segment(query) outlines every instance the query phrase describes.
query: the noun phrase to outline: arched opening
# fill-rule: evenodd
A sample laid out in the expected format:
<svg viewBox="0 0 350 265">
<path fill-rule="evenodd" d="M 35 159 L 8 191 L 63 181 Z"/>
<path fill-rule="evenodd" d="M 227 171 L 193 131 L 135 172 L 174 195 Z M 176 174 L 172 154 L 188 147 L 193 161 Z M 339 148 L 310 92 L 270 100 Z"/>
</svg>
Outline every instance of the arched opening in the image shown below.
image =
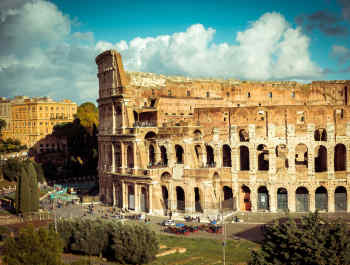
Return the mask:
<svg viewBox="0 0 350 265">
<path fill-rule="evenodd" d="M 316 147 L 315 151 L 315 154 L 317 154 L 316 158 L 315 156 L 315 172 L 323 172 L 327 171 L 327 151 L 326 147 L 325 147 L 321 145 L 321 146 Z"/>
<path fill-rule="evenodd" d="M 315 206 L 316 210 L 327 211 L 328 209 L 328 197 L 327 190 L 325 187 L 321 186 L 317 188 L 315 192 Z"/>
<path fill-rule="evenodd" d="M 127 150 L 127 164 L 128 168 L 134 168 L 134 158 L 133 147 L 132 145 L 128 145 Z"/>
<path fill-rule="evenodd" d="M 258 188 L 258 200 L 257 209 L 260 210 L 269 210 L 269 194 L 267 188 L 264 186 L 262 186 Z"/>
<path fill-rule="evenodd" d="M 336 212 L 343 211 L 347 211 L 347 193 L 346 188 L 342 186 L 338 186 L 335 190 L 335 195 L 334 193 L 335 201 L 335 210 Z"/>
<path fill-rule="evenodd" d="M 168 210 L 168 197 L 169 199 L 168 190 L 166 187 L 166 186 L 162 185 L 162 197 L 164 205 L 163 204 L 164 209 L 167 210 Z M 165 216 L 166 215 L 166 211 L 165 210 Z"/>
<path fill-rule="evenodd" d="M 167 152 L 165 147 L 163 146 L 160 147 L 161 155 L 161 166 L 167 166 L 168 164 Z"/>
<path fill-rule="evenodd" d="M 138 122 L 139 119 L 138 114 L 136 111 L 133 111 L 134 121 L 137 122 Z"/>
<path fill-rule="evenodd" d="M 207 162 L 207 167 L 211 167 L 211 168 L 215 167 L 214 154 L 213 148 L 211 146 L 207 145 L 206 146 Z"/>
<path fill-rule="evenodd" d="M 250 169 L 249 154 L 249 148 L 246 146 L 240 146 L 240 170 L 242 171 L 246 171 Z"/>
<path fill-rule="evenodd" d="M 223 167 L 232 167 L 231 154 L 231 150 L 230 146 L 225 144 L 224 146 L 223 144 L 223 151 L 222 149 L 223 155 Z"/>
<path fill-rule="evenodd" d="M 128 187 L 128 209 L 133 210 L 135 210 L 135 191 L 134 186 L 133 184 L 129 184 Z"/>
<path fill-rule="evenodd" d="M 277 191 L 277 208 L 278 210 L 287 211 L 288 209 L 288 194 L 287 189 L 283 188 L 279 188 Z"/>
<path fill-rule="evenodd" d="M 184 162 L 183 158 L 184 152 L 183 148 L 179 145 L 175 145 L 176 159 L 176 163 L 179 164 L 183 164 L 183 160 Z"/>
<path fill-rule="evenodd" d="M 195 211 L 198 212 L 202 212 L 201 202 L 200 199 L 200 195 L 199 188 L 197 187 L 194 188 L 195 198 Z"/>
<path fill-rule="evenodd" d="M 245 185 L 243 185 L 241 189 L 242 196 L 243 200 L 243 209 L 241 210 L 246 211 L 251 211 L 251 200 L 250 195 L 251 191 L 250 191 L 249 187 L 248 187 Z"/>
<path fill-rule="evenodd" d="M 246 131 L 248 130 L 242 129 L 239 131 L 239 137 L 241 142 L 249 142 L 249 133 Z"/>
<path fill-rule="evenodd" d="M 156 134 L 153 132 L 152 131 L 148 132 L 145 136 L 145 140 L 151 141 L 156 139 Z"/>
<path fill-rule="evenodd" d="M 150 167 L 154 166 L 156 161 L 155 160 L 155 153 L 154 146 L 151 144 L 149 147 L 149 165 Z"/>
<path fill-rule="evenodd" d="M 257 149 L 258 151 L 258 170 L 265 171 L 269 170 L 269 152 L 266 145 L 260 144 Z"/>
<path fill-rule="evenodd" d="M 196 145 L 195 148 L 195 152 L 198 166 L 201 167 L 203 167 L 202 158 L 202 149 L 200 145 Z"/>
<path fill-rule="evenodd" d="M 233 195 L 232 188 L 228 187 L 229 186 L 224 186 L 223 189 L 223 194 L 222 209 L 233 209 Z"/>
<path fill-rule="evenodd" d="M 345 171 L 346 169 L 346 148 L 344 144 L 338 144 L 335 146 L 334 159 L 334 170 L 337 171 Z"/>
<path fill-rule="evenodd" d="M 177 186 L 176 189 L 177 206 L 177 210 L 182 211 L 186 210 L 185 209 L 185 194 L 183 188 L 179 186 Z"/>
<path fill-rule="evenodd" d="M 119 208 L 123 208 L 123 189 L 121 184 L 118 184 L 116 187 L 116 191 L 117 207 Z"/>
<path fill-rule="evenodd" d="M 148 212 L 148 200 L 147 191 L 145 187 L 142 187 L 141 189 L 140 200 L 140 204 L 141 212 Z"/>
<path fill-rule="evenodd" d="M 299 212 L 305 212 L 309 211 L 309 194 L 308 190 L 304 187 L 299 187 L 296 191 L 296 211 Z"/>
<path fill-rule="evenodd" d="M 200 130 L 195 130 L 194 133 L 194 140 L 198 140 L 197 141 L 201 139 L 201 134 Z"/>
<path fill-rule="evenodd" d="M 295 162 L 296 168 L 297 170 L 306 169 L 308 166 L 308 149 L 306 145 L 304 144 L 299 144 L 296 146 L 295 153 Z"/>
<path fill-rule="evenodd" d="M 344 88 L 344 105 L 348 105 L 348 88 L 346 85 Z"/>
</svg>

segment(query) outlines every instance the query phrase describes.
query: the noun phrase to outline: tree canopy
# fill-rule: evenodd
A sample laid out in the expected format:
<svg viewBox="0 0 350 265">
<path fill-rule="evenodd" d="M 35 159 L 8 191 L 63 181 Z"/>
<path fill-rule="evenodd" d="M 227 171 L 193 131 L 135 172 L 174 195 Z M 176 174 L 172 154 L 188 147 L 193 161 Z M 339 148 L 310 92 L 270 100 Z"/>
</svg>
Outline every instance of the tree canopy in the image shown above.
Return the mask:
<svg viewBox="0 0 350 265">
<path fill-rule="evenodd" d="M 5 120 L 1 119 L 0 120 L 0 135 L 1 137 L 1 132 L 3 129 L 4 128 L 5 128 L 7 124 Z"/>
<path fill-rule="evenodd" d="M 41 228 L 37 230 L 31 225 L 20 230 L 19 234 L 16 238 L 10 237 L 7 238 L 3 246 L 3 261 L 8 265 L 31 265 L 35 264 L 40 265 L 62 265 L 61 256 L 63 245 L 62 241 L 57 233 L 52 230 Z"/>
<path fill-rule="evenodd" d="M 339 220 L 334 221 L 322 220 L 317 212 L 301 218 L 301 224 L 297 224 L 294 220 L 289 218 L 285 223 L 280 224 L 276 223 L 270 226 L 266 226 L 264 233 L 264 238 L 261 250 L 257 251 L 253 251 L 252 258 L 249 265 L 264 265 L 271 264 L 282 265 L 286 264 L 297 265 L 325 265 L 329 264 L 336 265 L 345 265 L 350 264 L 350 240 L 348 236 L 348 230 L 345 224 Z"/>
<path fill-rule="evenodd" d="M 91 102 L 85 102 L 79 106 L 77 110 L 76 117 L 77 118 L 80 120 L 82 126 L 86 127 L 87 128 L 93 128 L 95 124 L 96 128 L 97 127 L 99 122 L 98 111 L 97 107 Z"/>
</svg>

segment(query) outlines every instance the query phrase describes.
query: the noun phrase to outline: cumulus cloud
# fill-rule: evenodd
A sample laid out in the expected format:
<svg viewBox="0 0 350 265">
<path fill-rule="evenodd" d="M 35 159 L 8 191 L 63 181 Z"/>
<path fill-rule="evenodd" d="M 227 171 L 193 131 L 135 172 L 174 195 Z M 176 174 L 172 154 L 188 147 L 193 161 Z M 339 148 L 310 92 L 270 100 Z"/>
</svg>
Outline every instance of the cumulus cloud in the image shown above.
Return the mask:
<svg viewBox="0 0 350 265">
<path fill-rule="evenodd" d="M 94 60 L 98 53 L 108 49 L 116 49 L 122 53 L 125 68 L 130 71 L 142 71 L 176 75 L 217 77 L 262 80 L 276 79 L 283 80 L 297 79 L 306 80 L 320 77 L 322 70 L 310 59 L 309 48 L 309 38 L 298 28 L 291 27 L 282 15 L 275 13 L 266 13 L 255 22 L 251 22 L 245 30 L 232 37 L 233 45 L 226 43 L 214 43 L 215 29 L 198 24 L 188 27 L 186 31 L 167 35 L 143 38 L 138 37 L 127 42 L 123 40 L 113 44 L 102 40 L 96 43 L 93 32 L 76 32 L 72 30 L 76 22 L 63 13 L 53 4 L 44 0 L 1 0 L 0 5 L 0 72 L 1 96 L 13 96 L 17 95 L 38 96 L 48 95 L 56 99 L 69 98 L 80 103 L 88 100 L 95 101 L 98 95 L 98 83 L 96 75 L 97 70 Z"/>
<path fill-rule="evenodd" d="M 311 61 L 309 51 L 309 38 L 301 32 L 300 28 L 292 28 L 282 15 L 275 13 L 266 13 L 256 21 L 251 23 L 245 31 L 238 32 L 235 40 L 237 44 L 232 46 L 226 43 L 216 44 L 213 41 L 215 30 L 211 28 L 206 28 L 200 24 L 192 25 L 184 32 L 150 38 L 136 38 L 128 42 L 122 41 L 115 44 L 104 42 L 97 42 L 96 47 L 99 51 L 114 48 L 121 52 L 126 69 L 134 71 L 147 71 L 165 74 L 175 74 L 195 76 L 205 76 L 261 80 L 280 79 L 288 80 L 292 79 L 307 80 L 320 77 L 322 70 Z"/>
</svg>

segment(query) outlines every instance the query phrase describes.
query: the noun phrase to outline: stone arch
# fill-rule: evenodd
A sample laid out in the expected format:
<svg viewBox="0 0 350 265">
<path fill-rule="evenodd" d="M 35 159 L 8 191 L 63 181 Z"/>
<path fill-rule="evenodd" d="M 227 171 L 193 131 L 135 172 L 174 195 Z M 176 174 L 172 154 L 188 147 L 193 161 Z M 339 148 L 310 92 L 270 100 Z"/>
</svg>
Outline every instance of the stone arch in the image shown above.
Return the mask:
<svg viewBox="0 0 350 265">
<path fill-rule="evenodd" d="M 202 151 L 202 147 L 199 145 L 195 145 L 195 152 L 198 166 L 200 167 L 204 165 L 200 162 L 202 162 L 202 155 L 203 155 Z"/>
<path fill-rule="evenodd" d="M 299 212 L 305 212 L 309 211 L 309 192 L 307 188 L 303 187 L 298 187 L 295 192 L 296 206 L 296 211 Z"/>
<path fill-rule="evenodd" d="M 168 164 L 167 150 L 166 150 L 165 146 L 161 146 L 160 148 L 161 154 L 161 165 L 163 166 L 167 166 Z"/>
<path fill-rule="evenodd" d="M 233 209 L 233 192 L 231 187 L 225 186 L 224 186 L 222 191 L 223 191 L 222 209 Z"/>
<path fill-rule="evenodd" d="M 184 151 L 181 145 L 175 145 L 176 161 L 177 164 L 183 164 L 184 162 Z"/>
<path fill-rule="evenodd" d="M 240 169 L 241 171 L 245 171 L 250 170 L 250 165 L 249 152 L 249 148 L 246 146 L 243 145 L 239 147 L 240 151 Z"/>
<path fill-rule="evenodd" d="M 321 145 L 315 148 L 315 154 L 318 154 L 316 155 L 314 160 L 315 162 L 315 172 L 323 172 L 327 171 L 327 150 L 325 146 Z"/>
<path fill-rule="evenodd" d="M 335 190 L 334 196 L 335 204 L 335 210 L 336 212 L 345 211 L 346 213 L 347 209 L 347 191 L 345 187 L 343 186 L 338 186 Z"/>
<path fill-rule="evenodd" d="M 269 194 L 268 190 L 266 186 L 260 186 L 257 191 L 258 193 L 257 209 L 260 210 L 269 210 L 270 206 L 269 201 Z"/>
<path fill-rule="evenodd" d="M 129 144 L 127 148 L 127 164 L 128 168 L 134 168 L 134 152 L 132 144 Z"/>
<path fill-rule="evenodd" d="M 240 130 L 239 131 L 239 137 L 241 142 L 249 142 L 249 133 L 246 129 L 242 129 Z"/>
<path fill-rule="evenodd" d="M 206 149 L 207 161 L 207 166 L 210 167 L 215 167 L 214 152 L 213 148 L 209 145 L 206 145 Z"/>
<path fill-rule="evenodd" d="M 250 199 L 251 192 L 249 187 L 245 185 L 242 185 L 241 188 L 241 198 L 243 199 L 241 205 L 244 207 L 241 207 L 241 210 L 246 211 L 251 211 L 251 197 Z"/>
<path fill-rule="evenodd" d="M 267 146 L 263 144 L 259 144 L 257 148 L 258 154 L 258 170 L 262 171 L 266 171 L 269 170 L 269 151 L 267 150 Z"/>
<path fill-rule="evenodd" d="M 177 206 L 177 210 L 184 211 L 185 209 L 185 193 L 183 188 L 179 186 L 177 186 L 176 189 Z"/>
<path fill-rule="evenodd" d="M 226 144 L 224 145 L 223 146 L 222 152 L 223 158 L 222 158 L 223 160 L 223 167 L 232 167 L 231 150 L 230 146 Z"/>
<path fill-rule="evenodd" d="M 150 144 L 149 147 L 149 153 L 148 151 L 149 157 L 148 156 L 149 160 L 149 165 L 150 167 L 154 166 L 156 162 L 155 155 L 155 150 L 153 144 Z"/>
<path fill-rule="evenodd" d="M 308 149 L 306 145 L 302 143 L 300 143 L 296 146 L 295 151 L 295 165 L 301 167 L 308 167 Z"/>
<path fill-rule="evenodd" d="M 345 171 L 346 169 L 346 148 L 344 144 L 338 144 L 335 146 L 334 157 L 334 170 L 337 171 Z"/>
<path fill-rule="evenodd" d="M 315 190 L 315 208 L 316 210 L 327 211 L 328 209 L 328 195 L 327 190 L 325 187 L 321 186 Z"/>
<path fill-rule="evenodd" d="M 149 210 L 149 203 L 148 192 L 146 188 L 146 187 L 142 186 L 144 187 L 141 187 L 140 198 L 140 208 L 141 212 L 148 212 Z"/>
<path fill-rule="evenodd" d="M 157 136 L 155 132 L 151 131 L 150 131 L 146 133 L 144 139 L 150 141 L 151 141 L 155 140 Z"/>
<path fill-rule="evenodd" d="M 195 141 L 196 140 L 200 140 L 202 135 L 201 131 L 197 129 L 197 131 L 196 129 L 193 133 Z"/>
<path fill-rule="evenodd" d="M 161 182 L 165 183 L 163 182 L 169 182 L 171 179 L 171 174 L 168 172 L 163 172 L 161 176 Z"/>
<path fill-rule="evenodd" d="M 284 211 L 288 211 L 288 192 L 286 188 L 280 187 L 277 191 L 277 209 L 280 210 Z"/>
</svg>

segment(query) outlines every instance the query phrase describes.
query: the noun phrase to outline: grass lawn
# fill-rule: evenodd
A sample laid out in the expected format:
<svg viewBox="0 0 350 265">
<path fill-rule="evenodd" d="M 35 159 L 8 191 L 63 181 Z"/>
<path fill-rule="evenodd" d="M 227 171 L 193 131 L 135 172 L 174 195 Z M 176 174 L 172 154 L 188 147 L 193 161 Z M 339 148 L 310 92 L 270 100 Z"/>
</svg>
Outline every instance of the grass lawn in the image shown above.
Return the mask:
<svg viewBox="0 0 350 265">
<path fill-rule="evenodd" d="M 167 249 L 161 249 L 160 253 L 171 248 L 176 247 L 186 248 L 186 252 L 181 254 L 180 253 L 176 253 L 160 257 L 148 265 L 189 265 L 210 265 L 214 264 L 218 265 L 223 264 L 223 256 L 222 241 L 204 238 L 190 238 L 182 236 L 173 236 L 159 235 L 160 245 L 166 245 Z M 250 253 L 252 249 L 259 248 L 259 245 L 250 241 L 241 239 L 239 240 L 228 240 L 225 250 L 226 252 L 226 265 L 246 264 L 250 257 Z M 117 263 L 103 261 L 96 257 L 92 257 L 93 264 L 117 265 Z M 72 261 L 79 259 L 75 254 L 70 260 L 67 256 L 65 260 L 68 264 Z M 79 258 L 88 259 L 88 257 L 84 256 Z"/>
</svg>

